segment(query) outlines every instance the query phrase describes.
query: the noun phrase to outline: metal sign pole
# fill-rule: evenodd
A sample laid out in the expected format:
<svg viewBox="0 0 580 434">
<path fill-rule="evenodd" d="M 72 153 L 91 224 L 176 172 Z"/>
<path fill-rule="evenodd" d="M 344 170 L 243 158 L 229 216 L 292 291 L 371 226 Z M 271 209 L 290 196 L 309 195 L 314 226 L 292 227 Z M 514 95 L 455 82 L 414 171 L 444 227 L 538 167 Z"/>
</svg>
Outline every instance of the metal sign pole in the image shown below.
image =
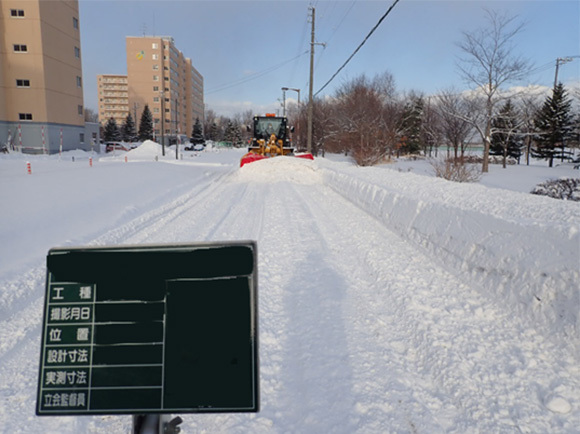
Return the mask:
<svg viewBox="0 0 580 434">
<path fill-rule="evenodd" d="M 183 421 L 181 417 L 178 416 L 170 420 L 170 415 L 146 414 L 138 414 L 132 416 L 133 420 L 132 434 L 179 434 L 181 430 L 179 426 Z"/>
</svg>

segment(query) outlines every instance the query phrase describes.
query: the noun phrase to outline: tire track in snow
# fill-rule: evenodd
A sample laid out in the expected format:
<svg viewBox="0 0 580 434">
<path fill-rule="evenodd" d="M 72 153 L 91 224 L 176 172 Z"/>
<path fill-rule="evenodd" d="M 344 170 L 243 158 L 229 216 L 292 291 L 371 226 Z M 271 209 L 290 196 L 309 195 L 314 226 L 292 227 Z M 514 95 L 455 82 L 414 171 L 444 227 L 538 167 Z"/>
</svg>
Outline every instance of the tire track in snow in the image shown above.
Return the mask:
<svg viewBox="0 0 580 434">
<path fill-rule="evenodd" d="M 160 231 L 164 233 L 172 225 L 172 221 L 189 212 L 194 208 L 202 205 L 221 188 L 221 184 L 233 174 L 225 173 L 206 180 L 206 183 L 197 186 L 189 192 L 184 194 L 173 200 L 134 219 L 130 222 L 93 240 L 92 245 L 118 244 L 125 243 L 142 243 L 150 239 L 155 239 L 155 233 Z"/>
<path fill-rule="evenodd" d="M 273 426 L 286 426 L 290 432 L 351 432 L 354 425 L 349 416 L 351 404 L 349 397 L 342 393 L 352 387 L 352 372 L 348 363 L 337 365 L 336 360 L 347 360 L 346 334 L 340 308 L 346 289 L 337 284 L 341 279 L 333 268 L 324 264 L 328 249 L 325 240 L 321 238 L 319 228 L 305 204 L 302 189 L 312 189 L 312 185 L 295 187 L 289 183 L 278 183 L 268 189 L 264 188 L 265 219 L 269 224 L 260 241 L 259 247 L 265 258 L 260 264 L 260 286 L 263 326 L 261 333 L 264 342 L 263 381 L 273 386 L 276 399 L 269 399 L 266 416 L 273 420 Z M 325 291 L 332 291 L 332 295 L 328 295 Z M 328 288 L 328 282 L 335 284 Z"/>
<path fill-rule="evenodd" d="M 361 397 L 376 396 L 371 402 L 361 402 L 358 409 L 362 415 L 370 415 L 374 412 L 396 413 L 397 409 L 392 408 L 393 394 L 406 410 L 413 425 L 396 427 L 388 416 L 374 419 L 389 421 L 389 426 L 372 426 L 373 431 L 426 430 L 432 432 L 467 432 L 475 427 L 486 432 L 502 431 L 547 432 L 566 426 L 559 416 L 546 408 L 546 403 L 558 395 L 573 403 L 578 384 L 578 369 L 569 355 L 531 329 L 510 320 L 509 314 L 447 271 L 416 248 L 384 228 L 382 224 L 352 204 L 346 205 L 338 199 L 310 201 L 316 221 L 328 221 L 320 228 L 331 244 L 341 251 L 351 250 L 353 260 L 345 263 L 339 254 L 337 268 L 351 276 L 353 292 L 349 298 L 352 322 L 355 326 L 350 354 L 357 358 L 371 347 L 377 349 L 368 353 L 367 369 L 356 373 L 364 376 L 357 383 L 365 386 Z M 386 405 L 381 405 L 380 393 L 391 394 Z M 375 345 L 367 345 L 372 333 L 376 335 Z M 348 233 L 340 228 L 353 228 Z"/>
<path fill-rule="evenodd" d="M 3 288 L 16 288 L 21 296 L 2 299 L 6 302 L 2 307 L 2 312 L 6 314 L 0 322 L 5 338 L 0 343 L 0 366 L 4 367 L 12 364 L 17 367 L 21 364 L 23 360 L 38 362 L 40 343 L 38 339 L 41 335 L 40 331 L 44 304 L 44 290 L 46 274 L 45 264 L 36 266 L 22 277 L 1 283 Z M 227 173 L 209 179 L 206 184 L 201 185 L 163 205 L 138 216 L 127 223 L 112 230 L 107 230 L 100 236 L 87 242 L 87 245 L 121 244 L 147 238 L 154 232 L 161 230 L 169 222 L 180 215 L 188 212 L 199 204 L 208 200 L 220 186 L 220 182 L 232 175 Z M 11 399 L 21 399 L 30 403 L 35 401 L 35 396 L 11 397 Z M 5 390 L 7 385 L 1 385 L 0 393 Z M 37 372 L 35 372 L 33 381 L 36 381 Z M 35 387 L 29 390 L 37 391 Z"/>
<path fill-rule="evenodd" d="M 409 347 L 406 336 L 393 336 L 389 332 L 401 318 L 401 310 L 392 311 L 393 305 L 388 293 L 383 292 L 389 281 L 398 279 L 392 275 L 386 278 L 369 264 L 370 258 L 377 255 L 376 246 L 390 246 L 384 256 L 379 254 L 381 263 L 387 260 L 398 264 L 408 259 L 408 252 L 400 251 L 398 244 L 404 244 L 400 239 L 359 208 L 348 202 L 332 190 L 325 188 L 313 193 L 307 202 L 314 222 L 327 222 L 319 225 L 320 234 L 331 247 L 326 258 L 333 267 L 342 271 L 343 284 L 347 289 L 342 309 L 343 320 L 348 333 L 347 362 L 354 366 L 354 379 L 355 387 L 352 393 L 353 413 L 358 415 L 359 426 L 354 431 L 391 432 L 421 432 L 427 428 L 430 433 L 445 432 L 450 423 L 444 419 L 459 412 L 453 404 L 444 404 L 438 396 L 439 390 L 430 378 L 409 367 L 405 354 Z M 348 262 L 344 261 L 344 251 L 351 252 Z M 323 196 L 324 200 L 314 200 L 315 196 Z M 402 253 L 406 257 L 403 260 L 399 257 Z"/>
<path fill-rule="evenodd" d="M 18 345 L 33 336 L 41 323 L 45 285 L 46 269 L 44 263 L 35 267 L 21 277 L 1 283 L 7 294 L 2 297 L 3 304 L 0 310 L 1 317 L 0 326 L 4 330 L 12 330 L 0 344 L 0 365 L 6 356 L 13 357 L 17 352 Z M 107 230 L 100 236 L 87 242 L 88 246 L 122 244 L 139 239 L 143 240 L 153 232 L 158 231 L 166 225 L 173 219 L 206 201 L 208 197 L 214 194 L 215 190 L 220 188 L 220 183 L 232 173 L 227 173 L 207 179 L 207 184 L 201 185 L 161 206 L 136 217 L 127 223 L 111 230 Z M 11 298 L 9 294 L 22 294 Z"/>
</svg>

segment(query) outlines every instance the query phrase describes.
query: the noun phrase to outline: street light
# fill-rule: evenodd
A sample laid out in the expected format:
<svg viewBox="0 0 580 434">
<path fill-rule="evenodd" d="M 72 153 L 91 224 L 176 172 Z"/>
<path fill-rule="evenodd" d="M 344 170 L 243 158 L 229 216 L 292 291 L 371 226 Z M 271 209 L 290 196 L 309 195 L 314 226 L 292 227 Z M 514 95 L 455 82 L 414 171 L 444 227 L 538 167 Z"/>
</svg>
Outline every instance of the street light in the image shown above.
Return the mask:
<svg viewBox="0 0 580 434">
<path fill-rule="evenodd" d="M 286 116 L 285 97 L 285 92 L 289 90 L 290 90 L 294 91 L 298 93 L 298 104 L 300 107 L 300 89 L 294 88 L 282 87 L 283 95 L 283 102 L 284 116 Z M 297 129 L 296 134 L 298 139 L 300 137 L 298 133 L 299 123 L 299 121 L 297 125 Z"/>
<path fill-rule="evenodd" d="M 289 90 L 296 91 L 298 94 L 298 105 L 300 105 L 300 89 L 294 88 L 282 87 L 283 95 L 283 101 L 284 117 L 286 113 L 285 100 L 285 92 Z"/>
</svg>

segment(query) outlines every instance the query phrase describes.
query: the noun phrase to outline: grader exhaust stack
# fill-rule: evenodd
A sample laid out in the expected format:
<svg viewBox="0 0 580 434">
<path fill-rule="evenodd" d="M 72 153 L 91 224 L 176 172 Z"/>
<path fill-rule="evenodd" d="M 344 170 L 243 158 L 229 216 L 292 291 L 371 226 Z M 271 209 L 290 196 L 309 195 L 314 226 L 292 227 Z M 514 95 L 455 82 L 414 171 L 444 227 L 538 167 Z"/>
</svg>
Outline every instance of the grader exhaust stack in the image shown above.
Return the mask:
<svg viewBox="0 0 580 434">
<path fill-rule="evenodd" d="M 290 141 L 290 133 L 294 128 L 287 126 L 287 117 L 278 117 L 273 114 L 266 114 L 266 116 L 255 116 L 253 120 L 253 135 L 249 146 L 248 153 L 243 156 L 240 162 L 240 167 L 255 161 L 267 158 L 286 155 L 314 160 L 312 153 L 296 153 Z"/>
</svg>

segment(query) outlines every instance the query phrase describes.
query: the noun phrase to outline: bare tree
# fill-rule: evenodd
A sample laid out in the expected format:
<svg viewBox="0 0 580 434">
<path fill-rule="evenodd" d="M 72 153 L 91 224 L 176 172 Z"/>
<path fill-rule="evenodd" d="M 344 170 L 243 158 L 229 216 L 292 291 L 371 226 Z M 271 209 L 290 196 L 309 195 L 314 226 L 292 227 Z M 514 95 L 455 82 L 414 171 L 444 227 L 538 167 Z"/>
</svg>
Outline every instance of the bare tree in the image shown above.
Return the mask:
<svg viewBox="0 0 580 434">
<path fill-rule="evenodd" d="M 491 122 L 497 103 L 501 99 L 499 93 L 501 87 L 508 83 L 522 78 L 525 72 L 531 67 L 528 61 L 514 54 L 512 45 L 513 39 L 523 30 L 523 23 L 515 23 L 515 17 L 501 15 L 494 11 L 486 10 L 487 26 L 468 32 L 463 32 L 463 41 L 458 44 L 463 53 L 458 63 L 460 74 L 467 83 L 475 86 L 477 91 L 483 95 L 483 115 L 477 120 L 471 119 L 472 124 L 481 136 L 484 146 L 484 150 L 482 172 L 488 172 L 489 158 L 489 152 L 492 130 Z"/>
<path fill-rule="evenodd" d="M 464 96 L 451 89 L 443 92 L 437 97 L 436 111 L 439 118 L 439 129 L 440 133 L 454 149 L 454 156 L 456 161 L 459 157 L 463 159 L 466 147 L 473 135 L 474 131 L 472 125 L 472 121 L 479 120 L 474 112 L 474 105 Z"/>
<path fill-rule="evenodd" d="M 538 111 L 541 106 L 540 95 L 529 93 L 521 97 L 517 102 L 522 122 L 523 146 L 524 154 L 527 166 L 530 162 L 531 150 L 533 140 L 533 136 L 535 133 L 535 128 L 534 121 Z"/>
<path fill-rule="evenodd" d="M 424 155 L 431 157 L 433 153 L 435 149 L 435 156 L 437 156 L 442 137 L 441 120 L 438 112 L 434 106 L 433 108 L 432 101 L 433 97 L 429 96 L 426 99 L 427 101 L 424 113 L 422 133 L 422 141 L 424 145 Z"/>
<path fill-rule="evenodd" d="M 324 157 L 326 151 L 337 151 L 331 147 L 337 140 L 339 132 L 339 127 L 336 120 L 336 108 L 331 101 L 327 100 L 318 99 L 314 101 L 313 114 L 314 114 L 313 125 L 313 152 L 318 155 L 319 153 Z M 304 129 L 306 131 L 306 125 Z"/>
<path fill-rule="evenodd" d="M 85 107 L 84 112 L 85 122 L 99 123 L 98 113 L 94 110 L 90 108 Z"/>
<path fill-rule="evenodd" d="M 383 96 L 373 82 L 363 75 L 343 85 L 337 92 L 337 105 L 336 118 L 341 130 L 340 140 L 350 144 L 355 161 L 362 166 L 374 165 L 383 159 L 389 152 L 386 141 L 384 111 Z"/>
<path fill-rule="evenodd" d="M 217 120 L 217 116 L 214 110 L 210 109 L 206 109 L 204 118 L 203 123 L 203 127 L 204 131 L 208 132 L 211 130 L 212 126 Z"/>
</svg>

